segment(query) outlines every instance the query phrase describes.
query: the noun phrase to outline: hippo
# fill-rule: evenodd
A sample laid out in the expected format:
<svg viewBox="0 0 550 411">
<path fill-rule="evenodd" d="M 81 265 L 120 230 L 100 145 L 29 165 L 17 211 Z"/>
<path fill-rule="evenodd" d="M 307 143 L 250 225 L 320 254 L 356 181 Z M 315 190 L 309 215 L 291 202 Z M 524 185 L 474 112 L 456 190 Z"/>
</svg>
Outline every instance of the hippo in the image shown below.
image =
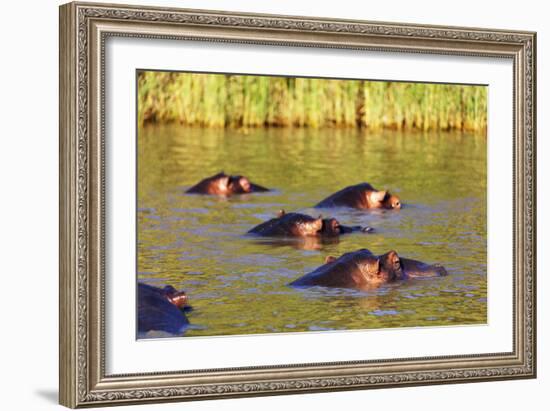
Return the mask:
<svg viewBox="0 0 550 411">
<path fill-rule="evenodd" d="M 379 256 L 366 249 L 362 249 L 344 254 L 338 258 L 330 256 L 326 258 L 325 264 L 289 284 L 294 287 L 306 287 L 317 286 L 358 289 L 362 290 L 376 288 L 384 284 L 420 277 L 436 277 L 448 275 L 446 269 L 439 264 L 431 265 L 411 259 L 402 258 L 393 250 Z"/>
<path fill-rule="evenodd" d="M 137 295 L 138 317 L 138 333 L 146 333 L 150 331 L 161 331 L 173 334 L 181 334 L 187 327 L 189 322 L 184 312 L 191 309 L 187 304 L 187 295 L 182 291 L 178 291 L 173 287 L 168 285 L 163 288 L 156 287 L 142 283 L 138 283 Z"/>
<path fill-rule="evenodd" d="M 331 195 L 320 202 L 314 207 L 318 208 L 339 207 L 339 206 L 348 207 L 359 209 L 401 209 L 401 203 L 399 197 L 392 195 L 387 191 L 381 191 L 377 190 L 368 183 L 360 183 L 360 184 L 349 186 Z"/>
<path fill-rule="evenodd" d="M 186 193 L 197 194 L 206 194 L 222 196 L 229 196 L 237 194 L 243 194 L 257 192 L 266 192 L 271 190 L 251 182 L 250 182 L 248 178 L 240 175 L 234 176 L 227 175 L 223 171 L 215 175 L 204 179 L 187 190 Z"/>
<path fill-rule="evenodd" d="M 369 232 L 374 230 L 370 227 L 352 226 L 346 226 L 342 225 L 334 218 L 322 218 L 322 216 L 315 218 L 305 214 L 297 213 L 287 213 L 282 209 L 277 215 L 277 217 L 260 224 L 248 231 L 248 234 L 255 234 L 260 236 L 273 237 L 279 236 L 286 237 L 315 237 L 319 236 L 332 237 L 347 233 L 356 232 Z"/>
</svg>

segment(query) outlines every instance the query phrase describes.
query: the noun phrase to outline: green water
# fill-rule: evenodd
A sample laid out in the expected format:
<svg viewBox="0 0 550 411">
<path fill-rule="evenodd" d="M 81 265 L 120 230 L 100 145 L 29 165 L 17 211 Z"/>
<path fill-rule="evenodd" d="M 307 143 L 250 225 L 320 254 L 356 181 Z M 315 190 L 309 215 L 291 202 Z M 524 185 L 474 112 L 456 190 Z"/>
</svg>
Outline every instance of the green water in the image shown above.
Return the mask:
<svg viewBox="0 0 550 411">
<path fill-rule="evenodd" d="M 191 326 L 184 336 L 198 336 L 468 324 L 487 323 L 486 236 L 486 140 L 484 135 L 446 133 L 428 134 L 387 131 L 371 134 L 358 130 L 256 129 L 246 131 L 205 129 L 167 125 L 140 128 L 138 139 L 138 280 L 157 285 L 169 284 L 186 291 L 194 309 L 188 316 Z M 362 211 L 347 209 L 321 210 L 325 216 L 333 216 L 346 225 L 368 225 L 375 228 L 375 234 L 350 234 L 330 243 L 320 243 L 313 240 L 277 241 L 244 236 L 250 228 L 272 217 L 281 209 L 319 215 L 311 206 L 333 192 L 358 182 L 368 182 L 380 190 L 386 188 L 400 196 L 404 206 L 400 211 Z M 366 292 L 317 288 L 297 290 L 285 285 L 318 267 L 328 255 L 337 256 L 360 248 L 367 248 L 378 255 L 394 249 L 402 256 L 444 265 L 449 273 L 448 277 L 413 280 Z M 227 173 L 247 175 L 253 182 L 275 189 L 271 192 L 225 198 L 184 194 L 185 189 L 202 179 L 222 170 Z"/>
</svg>

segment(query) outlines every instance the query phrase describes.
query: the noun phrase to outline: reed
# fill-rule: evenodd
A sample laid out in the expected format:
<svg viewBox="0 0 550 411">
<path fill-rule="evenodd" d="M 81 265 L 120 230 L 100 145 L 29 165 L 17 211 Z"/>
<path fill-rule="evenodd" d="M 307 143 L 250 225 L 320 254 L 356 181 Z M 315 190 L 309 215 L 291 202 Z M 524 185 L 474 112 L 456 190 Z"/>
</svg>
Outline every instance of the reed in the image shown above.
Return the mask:
<svg viewBox="0 0 550 411">
<path fill-rule="evenodd" d="M 207 127 L 231 127 L 240 128 L 273 126 L 278 127 L 358 127 L 375 130 L 383 128 L 410 130 L 455 130 L 482 131 L 486 129 L 487 113 L 487 87 L 481 86 L 391 82 L 356 80 L 344 80 L 213 74 L 184 73 L 143 71 L 138 74 L 138 120 L 141 125 L 148 123 L 177 122 L 185 125 Z"/>
</svg>

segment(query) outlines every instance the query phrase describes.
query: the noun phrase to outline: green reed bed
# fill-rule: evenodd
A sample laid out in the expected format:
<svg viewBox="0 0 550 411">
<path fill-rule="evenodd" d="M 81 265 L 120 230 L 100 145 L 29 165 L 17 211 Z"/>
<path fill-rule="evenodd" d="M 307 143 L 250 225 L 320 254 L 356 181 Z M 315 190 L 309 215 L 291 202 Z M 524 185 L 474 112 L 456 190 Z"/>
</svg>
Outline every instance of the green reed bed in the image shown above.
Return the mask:
<svg viewBox="0 0 550 411">
<path fill-rule="evenodd" d="M 140 124 L 159 122 L 178 122 L 185 125 L 208 127 L 230 127 L 241 128 L 270 126 L 285 127 L 289 126 L 318 128 L 325 127 L 360 127 L 370 129 L 388 128 L 410 130 L 458 130 L 481 131 L 486 129 L 487 113 L 487 88 L 483 86 L 473 86 L 350 80 L 268 77 L 262 76 L 157 72 L 145 71 L 138 74 L 138 120 Z"/>
</svg>

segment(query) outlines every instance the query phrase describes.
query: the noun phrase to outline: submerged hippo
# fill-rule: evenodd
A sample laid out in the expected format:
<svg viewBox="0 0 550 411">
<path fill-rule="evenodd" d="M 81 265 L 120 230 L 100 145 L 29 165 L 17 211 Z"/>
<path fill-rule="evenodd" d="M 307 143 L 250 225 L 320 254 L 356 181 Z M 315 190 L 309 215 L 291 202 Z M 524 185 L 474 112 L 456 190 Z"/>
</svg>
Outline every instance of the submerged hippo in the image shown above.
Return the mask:
<svg viewBox="0 0 550 411">
<path fill-rule="evenodd" d="M 401 203 L 399 197 L 392 195 L 386 191 L 378 191 L 368 183 L 360 183 L 360 184 L 349 186 L 331 195 L 320 202 L 315 207 L 321 208 L 342 206 L 360 209 L 401 209 Z"/>
<path fill-rule="evenodd" d="M 201 194 L 207 194 L 223 196 L 230 196 L 236 194 L 243 194 L 255 192 L 263 192 L 270 191 L 269 189 L 253 183 L 249 181 L 249 179 L 243 176 L 234 176 L 226 175 L 223 171 L 215 175 L 204 179 L 187 190 L 186 193 Z"/>
<path fill-rule="evenodd" d="M 142 283 L 138 283 L 137 297 L 138 315 L 138 333 L 145 333 L 151 331 L 161 331 L 173 334 L 180 334 L 185 330 L 189 323 L 184 311 L 191 309 L 187 304 L 187 295 L 182 291 L 177 291 L 173 286 L 167 286 L 163 288 L 159 288 Z"/>
<path fill-rule="evenodd" d="M 249 234 L 256 234 L 262 236 L 302 237 L 314 237 L 321 236 L 332 237 L 356 231 L 363 232 L 369 232 L 373 230 L 369 227 L 351 226 L 346 226 L 342 225 L 334 218 L 322 218 L 322 216 L 315 218 L 305 214 L 297 213 L 287 213 L 282 209 L 276 217 L 260 224 L 248 231 Z"/>
<path fill-rule="evenodd" d="M 338 258 L 332 257 L 327 257 L 325 264 L 288 285 L 298 287 L 323 286 L 328 287 L 362 289 L 369 289 L 378 287 L 384 284 L 416 277 L 434 277 L 447 275 L 445 268 L 438 264 L 430 265 L 411 259 L 402 258 L 393 250 L 385 254 L 377 256 L 365 248 L 344 254 Z"/>
</svg>

